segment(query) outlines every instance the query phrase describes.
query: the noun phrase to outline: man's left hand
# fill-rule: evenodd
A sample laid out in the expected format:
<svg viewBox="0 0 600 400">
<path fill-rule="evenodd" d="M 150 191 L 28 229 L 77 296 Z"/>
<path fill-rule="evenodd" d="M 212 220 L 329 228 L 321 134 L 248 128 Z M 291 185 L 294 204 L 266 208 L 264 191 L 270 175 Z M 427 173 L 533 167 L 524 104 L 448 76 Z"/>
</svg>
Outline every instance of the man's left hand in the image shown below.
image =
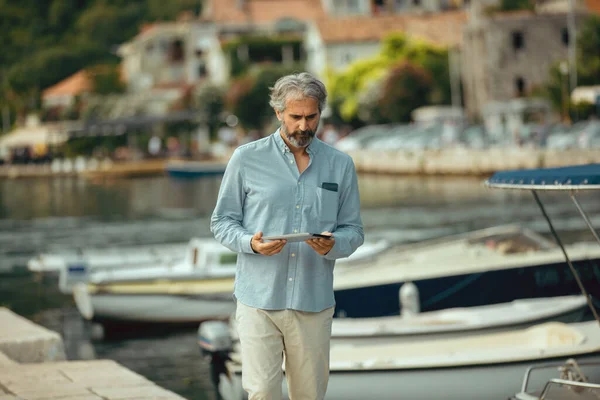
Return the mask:
<svg viewBox="0 0 600 400">
<path fill-rule="evenodd" d="M 321 255 L 325 255 L 331 250 L 335 243 L 335 240 L 331 232 L 324 231 L 320 234 L 331 236 L 331 239 L 320 238 L 310 239 L 305 241 L 311 248 Z"/>
</svg>

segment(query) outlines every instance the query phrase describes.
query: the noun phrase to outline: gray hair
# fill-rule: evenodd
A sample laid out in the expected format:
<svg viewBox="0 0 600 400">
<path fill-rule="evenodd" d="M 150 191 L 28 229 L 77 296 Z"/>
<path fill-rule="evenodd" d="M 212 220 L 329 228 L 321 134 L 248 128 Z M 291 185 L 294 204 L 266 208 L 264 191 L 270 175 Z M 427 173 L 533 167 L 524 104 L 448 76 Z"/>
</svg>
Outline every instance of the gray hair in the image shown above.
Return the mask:
<svg viewBox="0 0 600 400">
<path fill-rule="evenodd" d="M 325 106 L 327 97 L 327 91 L 324 84 L 312 75 L 306 72 L 296 74 L 292 74 L 284 76 L 278 79 L 274 86 L 270 88 L 271 92 L 269 105 L 279 112 L 284 112 L 287 100 L 294 99 L 299 99 L 307 97 L 315 98 L 318 102 L 319 113 L 323 110 Z"/>
</svg>

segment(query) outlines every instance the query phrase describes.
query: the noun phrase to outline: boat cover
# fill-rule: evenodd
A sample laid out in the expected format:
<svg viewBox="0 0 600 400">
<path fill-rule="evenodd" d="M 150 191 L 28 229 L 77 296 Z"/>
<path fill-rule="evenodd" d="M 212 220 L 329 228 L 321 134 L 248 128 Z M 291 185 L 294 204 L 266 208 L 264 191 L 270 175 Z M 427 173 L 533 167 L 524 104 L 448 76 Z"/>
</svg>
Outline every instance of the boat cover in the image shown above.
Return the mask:
<svg viewBox="0 0 600 400">
<path fill-rule="evenodd" d="M 485 185 L 492 188 L 551 190 L 579 190 L 600 189 L 600 164 L 587 164 L 583 165 L 553 168 L 527 169 L 505 171 L 497 172 L 490 178 L 485 181 Z"/>
</svg>

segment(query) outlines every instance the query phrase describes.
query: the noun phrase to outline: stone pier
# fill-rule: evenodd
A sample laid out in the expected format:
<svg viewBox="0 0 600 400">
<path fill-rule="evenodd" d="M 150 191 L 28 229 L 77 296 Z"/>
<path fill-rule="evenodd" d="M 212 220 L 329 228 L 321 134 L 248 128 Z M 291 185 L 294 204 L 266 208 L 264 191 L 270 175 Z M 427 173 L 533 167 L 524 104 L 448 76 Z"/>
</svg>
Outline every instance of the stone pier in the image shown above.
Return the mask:
<svg viewBox="0 0 600 400">
<path fill-rule="evenodd" d="M 143 399 L 158 400 L 180 400 L 184 398 L 157 385 L 140 375 L 111 360 L 65 361 L 64 344 L 59 334 L 37 325 L 5 308 L 0 308 L 0 400 L 139 400 Z"/>
</svg>

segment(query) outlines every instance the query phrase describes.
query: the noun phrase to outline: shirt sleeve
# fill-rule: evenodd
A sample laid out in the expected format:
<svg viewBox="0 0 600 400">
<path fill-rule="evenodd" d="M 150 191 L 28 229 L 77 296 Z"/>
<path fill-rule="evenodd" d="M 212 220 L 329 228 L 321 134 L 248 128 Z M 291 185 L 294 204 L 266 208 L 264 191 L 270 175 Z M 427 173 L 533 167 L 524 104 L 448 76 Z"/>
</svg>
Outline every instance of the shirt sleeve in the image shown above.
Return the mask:
<svg viewBox="0 0 600 400">
<path fill-rule="evenodd" d="M 333 260 L 348 257 L 364 242 L 364 237 L 363 226 L 360 214 L 360 199 L 357 176 L 354 164 L 352 160 L 350 160 L 344 176 L 342 188 L 340 195 L 340 204 L 338 214 L 337 229 L 333 232 L 335 239 L 335 243 L 331 250 L 324 256 L 326 259 Z"/>
<path fill-rule="evenodd" d="M 211 217 L 210 229 L 217 241 L 233 251 L 239 253 L 254 253 L 250 243 L 253 235 L 244 228 L 243 223 L 243 212 L 246 193 L 244 183 L 241 151 L 237 148 L 233 153 L 227 165 L 219 191 L 216 205 Z"/>
</svg>

